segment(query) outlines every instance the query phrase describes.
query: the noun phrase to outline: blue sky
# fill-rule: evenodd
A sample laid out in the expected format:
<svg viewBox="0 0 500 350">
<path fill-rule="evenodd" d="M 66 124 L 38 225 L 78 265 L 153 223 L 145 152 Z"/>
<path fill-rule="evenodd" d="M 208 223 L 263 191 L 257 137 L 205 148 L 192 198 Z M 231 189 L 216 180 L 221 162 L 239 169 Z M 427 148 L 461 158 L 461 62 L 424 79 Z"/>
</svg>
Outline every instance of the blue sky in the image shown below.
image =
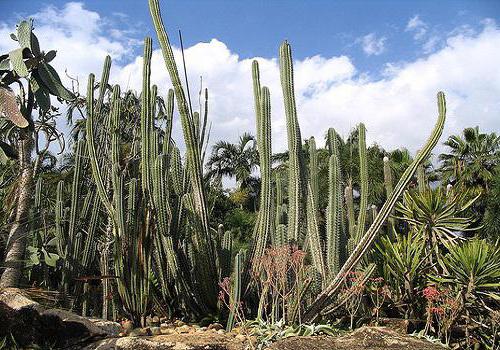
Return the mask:
<svg viewBox="0 0 500 350">
<path fill-rule="evenodd" d="M 286 146 L 282 99 L 276 58 L 281 40 L 288 39 L 292 45 L 295 60 L 296 92 L 303 138 L 311 136 L 322 139 L 327 128 L 332 126 L 345 135 L 360 121 L 367 125 L 369 141 L 378 143 L 387 148 L 406 146 L 414 151 L 422 144 L 435 120 L 435 95 L 440 89 L 446 93 L 449 113 L 445 134 L 458 132 L 467 126 L 478 125 L 486 131 L 500 131 L 500 72 L 498 65 L 500 54 L 500 1 L 212 1 L 161 1 L 164 20 L 174 45 L 178 46 L 177 30 L 182 29 L 192 93 L 195 97 L 201 75 L 210 92 L 210 118 L 213 122 L 212 141 L 222 138 L 234 140 L 243 132 L 254 129 L 250 68 L 252 59 L 257 58 L 261 66 L 261 79 L 271 90 L 273 114 L 273 149 L 279 150 Z M 91 72 L 99 74 L 104 56 L 109 53 L 113 59 L 112 81 L 133 89 L 140 89 L 142 39 L 147 35 L 156 39 L 151 24 L 146 0 L 34 1 L 0 1 L 0 35 L 5 39 L 20 18 L 32 15 L 35 19 L 35 30 L 45 48 L 59 50 L 54 63 L 57 68 L 79 78 L 83 92 L 87 74 Z M 170 83 L 161 59 L 160 51 L 153 52 L 153 79 L 164 95 Z M 0 39 L 0 53 L 12 49 L 15 43 Z M 178 126 L 176 136 L 181 138 Z"/>
<path fill-rule="evenodd" d="M 413 32 L 405 30 L 409 19 L 417 15 L 428 25 L 428 35 L 451 30 L 464 25 L 477 26 L 483 18 L 500 19 L 500 0 L 476 1 L 423 0 L 417 1 L 393 0 L 360 0 L 328 1 L 323 0 L 303 1 L 231 1 L 209 0 L 202 1 L 178 0 L 174 1 L 163 1 L 164 19 L 171 31 L 181 29 L 186 46 L 216 38 L 223 42 L 243 58 L 250 58 L 255 56 L 274 57 L 282 40 L 287 39 L 293 44 L 295 58 L 300 59 L 319 54 L 327 57 L 342 54 L 349 55 L 358 68 L 376 74 L 387 61 L 395 62 L 412 60 L 422 55 L 422 47 L 412 39 Z M 136 31 L 131 34 L 141 39 L 144 35 L 154 35 L 146 0 L 84 0 L 85 7 L 104 16 L 109 16 L 117 27 Z M 49 5 L 61 7 L 66 1 L 0 1 L 0 10 L 4 18 L 19 18 L 39 11 Z M 385 37 L 384 51 L 380 54 L 366 55 L 357 39 L 374 32 L 380 37 Z M 120 14 L 125 14 L 127 18 L 121 18 Z"/>
</svg>

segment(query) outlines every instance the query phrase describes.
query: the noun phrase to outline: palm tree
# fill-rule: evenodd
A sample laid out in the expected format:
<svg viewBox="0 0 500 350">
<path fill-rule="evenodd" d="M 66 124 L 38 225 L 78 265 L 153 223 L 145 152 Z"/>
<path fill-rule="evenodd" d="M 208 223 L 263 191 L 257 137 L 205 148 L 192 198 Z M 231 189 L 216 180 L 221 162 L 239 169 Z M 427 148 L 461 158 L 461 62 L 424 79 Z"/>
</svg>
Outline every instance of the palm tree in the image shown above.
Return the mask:
<svg viewBox="0 0 500 350">
<path fill-rule="evenodd" d="M 488 134 L 479 132 L 479 127 L 464 129 L 462 135 L 452 135 L 443 143 L 450 149 L 448 153 L 443 153 L 439 155 L 439 160 L 443 163 L 440 169 L 444 181 L 451 183 L 455 182 L 461 186 L 470 187 L 484 191 L 488 191 L 491 182 L 494 176 L 493 172 L 495 167 L 500 163 L 500 137 L 493 133 Z"/>
<path fill-rule="evenodd" d="M 206 167 L 211 178 L 220 179 L 223 177 L 235 178 L 239 188 L 253 190 L 255 179 L 252 175 L 258 165 L 258 152 L 256 146 L 256 141 L 254 136 L 248 133 L 245 133 L 239 137 L 239 142 L 234 144 L 223 140 L 218 141 L 212 148 L 212 153 L 206 165 Z"/>
</svg>

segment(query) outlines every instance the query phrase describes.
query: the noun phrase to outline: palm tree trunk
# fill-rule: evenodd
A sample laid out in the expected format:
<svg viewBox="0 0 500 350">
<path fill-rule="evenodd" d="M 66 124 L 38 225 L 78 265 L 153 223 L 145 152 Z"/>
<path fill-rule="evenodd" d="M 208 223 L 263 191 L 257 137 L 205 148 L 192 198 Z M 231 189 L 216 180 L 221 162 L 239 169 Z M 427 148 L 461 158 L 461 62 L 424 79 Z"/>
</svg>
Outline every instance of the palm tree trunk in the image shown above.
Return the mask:
<svg viewBox="0 0 500 350">
<path fill-rule="evenodd" d="M 33 182 L 32 172 L 33 173 L 31 161 L 32 141 L 29 132 L 23 132 L 18 142 L 19 164 L 19 169 L 20 173 L 19 178 L 17 198 L 17 205 L 15 209 L 15 216 L 14 221 L 10 230 L 6 251 L 5 265 L 6 267 L 0 279 L 0 288 L 18 287 L 21 279 L 25 249 L 28 231 L 28 216 L 31 206 L 31 190 Z"/>
</svg>

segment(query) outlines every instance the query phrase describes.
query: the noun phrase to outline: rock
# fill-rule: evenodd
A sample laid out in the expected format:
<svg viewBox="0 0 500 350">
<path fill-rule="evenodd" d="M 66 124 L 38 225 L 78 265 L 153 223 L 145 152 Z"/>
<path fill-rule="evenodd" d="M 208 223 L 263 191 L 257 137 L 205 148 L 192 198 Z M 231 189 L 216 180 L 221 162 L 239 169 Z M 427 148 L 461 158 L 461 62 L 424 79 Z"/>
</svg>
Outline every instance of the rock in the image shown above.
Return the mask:
<svg viewBox="0 0 500 350">
<path fill-rule="evenodd" d="M 152 327 L 156 327 L 160 326 L 160 320 L 158 316 L 150 316 L 146 317 L 146 325 Z"/>
<path fill-rule="evenodd" d="M 42 312 L 40 316 L 50 319 L 58 318 L 62 321 L 64 325 L 64 329 L 59 330 L 59 332 L 64 332 L 68 335 L 75 335 L 81 332 L 82 334 L 86 333 L 90 336 L 103 336 L 112 335 L 99 327 L 87 318 L 80 316 L 69 311 L 64 310 L 60 309 L 50 309 Z"/>
<path fill-rule="evenodd" d="M 179 327 L 186 325 L 184 324 L 186 323 L 181 320 L 176 320 L 173 322 L 174 326 Z"/>
<path fill-rule="evenodd" d="M 183 334 L 181 333 L 188 333 L 190 331 L 190 327 L 187 325 L 183 325 L 175 329 L 177 332 L 177 333 Z"/>
<path fill-rule="evenodd" d="M 18 311 L 22 309 L 29 308 L 33 309 L 39 312 L 43 312 L 43 307 L 38 303 L 27 298 L 22 292 L 22 290 L 15 288 L 5 288 L 0 291 L 0 302 L 2 302 L 8 307 L 14 310 L 14 311 Z"/>
<path fill-rule="evenodd" d="M 125 334 L 129 334 L 134 329 L 134 325 L 132 321 L 130 320 L 124 320 L 121 325 L 122 329 Z"/>
<path fill-rule="evenodd" d="M 208 329 L 220 330 L 224 328 L 220 323 L 213 323 L 208 326 Z"/>
<path fill-rule="evenodd" d="M 98 319 L 91 319 L 90 321 L 92 322 L 98 327 L 104 331 L 109 335 L 114 336 L 119 334 L 122 330 L 122 325 L 121 325 L 117 322 Z"/>
<path fill-rule="evenodd" d="M 132 330 L 129 334 L 130 337 L 145 336 L 151 335 L 151 331 L 150 327 L 145 327 L 143 328 L 136 328 Z"/>
<path fill-rule="evenodd" d="M 223 334 L 226 332 L 222 329 L 220 329 L 216 331 L 218 334 Z"/>
<path fill-rule="evenodd" d="M 209 328 L 206 327 L 200 327 L 200 331 L 205 331 Z"/>
<path fill-rule="evenodd" d="M 151 327 L 151 333 L 154 337 L 156 335 L 160 335 L 162 334 L 161 332 L 161 328 L 159 327 Z"/>
<path fill-rule="evenodd" d="M 177 331 L 175 329 L 171 328 L 161 328 L 161 334 L 166 335 L 177 334 Z"/>
</svg>

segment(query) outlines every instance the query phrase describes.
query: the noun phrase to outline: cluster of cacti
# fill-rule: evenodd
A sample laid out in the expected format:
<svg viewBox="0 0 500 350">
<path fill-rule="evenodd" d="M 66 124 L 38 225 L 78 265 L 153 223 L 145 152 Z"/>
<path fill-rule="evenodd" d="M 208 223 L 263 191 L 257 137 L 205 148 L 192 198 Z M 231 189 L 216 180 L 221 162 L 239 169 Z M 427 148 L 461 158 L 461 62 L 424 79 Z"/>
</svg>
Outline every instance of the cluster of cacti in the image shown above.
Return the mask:
<svg viewBox="0 0 500 350">
<path fill-rule="evenodd" d="M 94 75 L 90 73 L 87 86 L 85 132 L 79 135 L 74 145 L 74 164 L 71 184 L 59 181 L 52 210 L 57 251 L 62 260 L 61 290 L 68 294 L 84 296 L 74 299 L 73 308 L 80 308 L 85 316 L 89 311 L 88 301 L 90 268 L 98 263 L 102 282 L 102 317 L 107 319 L 121 307 L 136 324 L 143 323 L 152 307 L 153 299 L 159 298 L 173 314 L 178 313 L 194 318 L 218 314 L 221 304 L 218 298 L 218 282 L 232 274 L 231 301 L 227 329 L 233 328 L 242 296 L 255 297 L 249 277 L 264 275 L 260 260 L 270 246 L 290 248 L 285 253 L 303 264 L 302 251 L 309 253 L 307 270 L 286 271 L 284 281 L 295 279 L 297 286 L 291 307 L 280 306 L 283 318 L 294 322 L 307 310 L 302 320 L 311 321 L 319 316 L 341 284 L 347 273 L 355 269 L 375 238 L 411 177 L 417 170 L 419 187 L 422 191 L 427 185 L 422 161 L 428 156 L 442 130 L 445 116 L 444 95 L 439 93 L 439 119 L 432 136 L 394 188 L 389 160 L 384 158 L 384 178 L 387 201 L 379 211 L 368 203 L 368 169 L 365 125 L 358 125 L 359 179 L 348 177 L 341 168 L 342 140 L 333 128 L 328 130 L 326 150 L 318 149 L 313 136 L 303 145 L 295 100 L 292 52 L 286 40 L 279 50 L 280 79 L 284 97 L 288 143 L 287 173 L 272 167 L 270 89 L 261 86 L 258 61 L 252 63 L 253 90 L 261 184 L 258 211 L 249 252 L 239 251 L 234 258 L 232 235 L 221 225 L 216 229 L 210 226 L 210 210 L 203 170 L 203 161 L 207 140 L 208 92 L 205 88 L 205 109 L 193 112 L 186 87 L 182 84 L 169 40 L 161 19 L 158 0 L 149 0 L 150 9 L 166 67 L 173 85 L 164 102 L 158 88 L 151 84 L 152 39 L 148 37 L 144 42 L 141 98 L 130 92 L 122 93 L 119 85 L 110 86 L 111 57 L 106 57 L 100 81 L 96 83 Z M 42 66 L 34 76 L 34 91 L 42 106 L 49 92 L 66 99 L 72 98 L 55 77 L 50 67 Z M 320 205 L 320 154 L 327 153 L 328 192 L 326 208 Z M 184 159 L 172 136 L 175 100 L 179 113 L 186 150 Z M 40 215 L 42 182 L 38 180 L 35 193 L 35 203 L 30 215 Z M 14 52 L 9 58 L 18 74 L 24 74 L 22 56 Z M 27 28 L 24 23 L 19 29 L 19 42 L 23 44 Z M 260 297 L 258 316 L 263 314 L 266 298 Z M 12 120 L 20 126 L 24 121 L 13 114 Z M 32 237 L 38 237 L 37 226 L 31 225 Z M 309 307 L 304 306 L 303 300 L 313 301 Z M 135 109 L 128 104 L 135 98 Z M 354 192 L 359 193 L 359 200 L 355 200 Z M 367 221 L 372 225 L 366 231 Z M 113 297 L 116 291 L 120 300 Z"/>
<path fill-rule="evenodd" d="M 413 173 L 414 169 L 404 174 L 395 190 L 392 189 L 392 176 L 386 160 L 384 170 L 388 200 L 379 213 L 376 206 L 368 207 L 368 169 L 365 125 L 361 123 L 358 127 L 359 183 L 358 192 L 360 196 L 358 214 L 356 220 L 352 185 L 353 179 L 343 179 L 340 167 L 340 154 L 337 135 L 334 129 L 329 129 L 328 136 L 329 161 L 328 166 L 328 204 L 326 210 L 326 240 L 322 239 L 321 228 L 318 221 L 319 186 L 318 181 L 318 157 L 314 137 L 308 140 L 309 168 L 306 173 L 305 158 L 296 111 L 293 83 L 293 68 L 290 45 L 286 42 L 280 47 L 280 74 L 284 98 L 288 140 L 288 206 L 283 220 L 284 204 L 281 174 L 276 170 L 275 177 L 275 218 L 271 244 L 278 245 L 286 243 L 304 247 L 310 254 L 314 270 L 312 274 L 316 284 L 329 285 L 321 294 L 330 296 L 346 273 L 355 267 L 394 206 L 395 201 Z M 261 97 L 262 91 L 260 87 L 258 64 L 254 61 L 253 66 L 254 90 L 257 120 L 257 134 L 259 139 L 259 151 L 267 152 L 261 158 L 262 187 L 267 189 L 261 193 L 261 208 L 255 229 L 252 259 L 262 256 L 263 248 L 270 243 L 262 221 L 269 217 L 272 192 L 267 190 L 269 175 L 269 165 L 267 157 L 270 145 L 262 143 L 262 112 Z M 440 118 L 431 140 L 424 151 L 429 152 L 441 131 L 444 113 L 440 106 Z M 308 311 L 307 317 L 317 317 L 319 303 L 325 303 L 325 299 L 319 298 Z M 368 212 L 371 213 L 371 227 L 365 234 Z M 286 229 L 288 243 L 283 238 L 283 233 Z M 418 165 L 421 160 L 420 156 L 414 162 Z M 271 221 L 268 221 L 268 229 L 272 228 Z M 347 220 L 347 231 L 344 222 L 344 216 Z M 270 127 L 267 131 L 270 137 Z"/>
</svg>

